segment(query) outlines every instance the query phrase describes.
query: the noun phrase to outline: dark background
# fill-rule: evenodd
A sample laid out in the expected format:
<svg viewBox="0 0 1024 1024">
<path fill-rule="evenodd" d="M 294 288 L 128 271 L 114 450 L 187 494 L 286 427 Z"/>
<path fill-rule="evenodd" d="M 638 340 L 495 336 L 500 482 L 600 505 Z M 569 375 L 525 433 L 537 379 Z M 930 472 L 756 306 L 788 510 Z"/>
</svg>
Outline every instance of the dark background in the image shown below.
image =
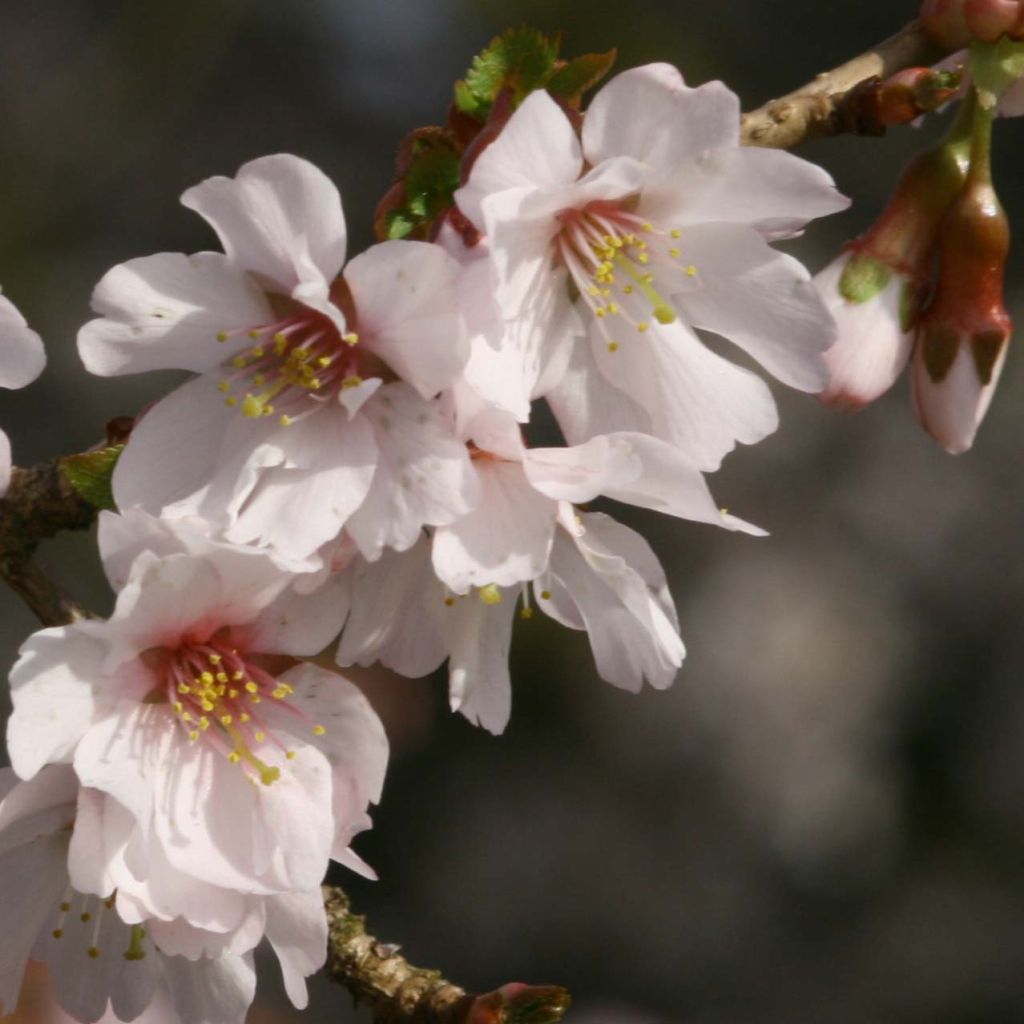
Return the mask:
<svg viewBox="0 0 1024 1024">
<path fill-rule="evenodd" d="M 443 683 L 360 674 L 393 735 L 394 762 L 374 832 L 358 843 L 383 880 L 345 882 L 380 938 L 400 943 L 409 957 L 479 991 L 516 979 L 567 984 L 576 994 L 576 1024 L 1000 1024 L 1024 1020 L 1024 646 L 1021 642 L 1024 365 L 1014 352 L 974 451 L 951 459 L 916 427 L 905 381 L 859 416 L 833 415 L 807 396 L 777 390 L 784 425 L 771 440 L 733 455 L 712 483 L 721 502 L 772 531 L 765 541 L 630 513 L 667 563 L 690 655 L 673 689 L 630 696 L 597 680 L 584 639 L 540 618 L 519 625 L 512 657 L 516 704 L 508 734 L 495 740 L 446 712 Z M 619 68 L 658 59 L 678 63 L 691 83 L 722 77 L 753 107 L 894 32 L 917 5 L 876 0 L 600 3 L 482 0 L 292 0 L 3 1 L 0 5 L 0 284 L 47 341 L 51 367 L 34 387 L 0 395 L 0 417 L 22 465 L 95 443 L 108 416 L 133 412 L 174 384 L 174 375 L 88 380 L 73 346 L 93 285 L 111 265 L 138 254 L 211 248 L 211 232 L 176 201 L 183 188 L 265 152 L 293 151 L 322 166 L 341 188 L 354 252 L 370 243 L 372 207 L 389 182 L 395 145 L 406 131 L 443 115 L 453 82 L 493 33 L 520 22 L 562 31 L 565 54 L 619 47 Z M 801 151 L 829 168 L 855 208 L 813 227 L 793 249 L 815 270 L 875 216 L 901 166 L 941 125 L 875 139 L 825 140 Z M 44 561 L 82 601 L 109 607 L 90 539 L 66 535 L 45 549 Z M 1013 222 L 1024 223 L 1020 123 L 1002 122 L 997 129 L 997 171 Z M 0 658 L 8 665 L 34 621 L 10 594 L 0 594 Z M 346 993 L 321 981 L 307 1020 L 349 1020 Z M 269 976 L 257 1019 L 294 1020 Z M 1020 308 L 1020 252 L 1008 277 L 1011 310 Z"/>
</svg>

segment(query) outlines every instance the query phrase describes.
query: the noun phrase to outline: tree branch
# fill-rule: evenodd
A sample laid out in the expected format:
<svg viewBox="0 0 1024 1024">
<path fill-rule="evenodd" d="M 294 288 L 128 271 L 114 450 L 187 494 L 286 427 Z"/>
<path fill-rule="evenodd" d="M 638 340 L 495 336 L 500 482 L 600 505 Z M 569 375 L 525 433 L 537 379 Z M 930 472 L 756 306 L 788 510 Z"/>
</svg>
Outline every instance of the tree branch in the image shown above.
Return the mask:
<svg viewBox="0 0 1024 1024">
<path fill-rule="evenodd" d="M 485 995 L 472 995 L 442 978 L 439 972 L 414 967 L 398 954 L 398 947 L 380 943 L 366 932 L 363 917 L 352 914 L 347 896 L 338 887 L 324 886 L 324 895 L 329 927 L 327 969 L 332 978 L 345 986 L 356 1001 L 370 1007 L 378 1024 L 554 1024 L 562 1019 L 570 1003 L 568 991 L 554 986 L 531 986 L 513 983 Z"/>
<path fill-rule="evenodd" d="M 873 79 L 881 81 L 906 68 L 932 65 L 951 52 L 940 45 L 925 31 L 919 21 L 912 21 L 898 32 L 869 51 L 834 69 L 820 74 L 810 83 L 782 98 L 774 100 L 743 116 L 741 139 L 745 145 L 789 149 L 810 138 L 850 133 L 879 134 L 879 128 L 870 119 L 865 122 L 858 104 L 846 101 L 856 96 L 855 88 Z"/>
<path fill-rule="evenodd" d="M 63 459 L 56 459 L 27 469 L 13 468 L 8 492 L 0 501 L 0 575 L 25 602 L 44 626 L 64 625 L 86 616 L 85 612 L 65 595 L 42 571 L 32 558 L 39 543 L 66 529 L 87 529 L 97 516 L 95 507 L 78 495 L 63 471 Z"/>
</svg>

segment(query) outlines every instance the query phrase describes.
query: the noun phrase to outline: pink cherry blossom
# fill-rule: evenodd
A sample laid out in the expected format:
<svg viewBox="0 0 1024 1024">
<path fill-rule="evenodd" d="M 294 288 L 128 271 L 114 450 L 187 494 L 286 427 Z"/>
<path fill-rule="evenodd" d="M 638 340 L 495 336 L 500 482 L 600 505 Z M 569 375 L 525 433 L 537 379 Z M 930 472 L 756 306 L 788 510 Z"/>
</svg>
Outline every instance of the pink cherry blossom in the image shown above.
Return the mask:
<svg viewBox="0 0 1024 1024">
<path fill-rule="evenodd" d="M 438 246 L 417 242 L 384 242 L 345 263 L 346 233 L 339 193 L 326 176 L 305 160 L 278 154 L 246 163 L 235 178 L 214 177 L 186 191 L 181 201 L 204 216 L 217 232 L 226 252 L 150 255 L 113 268 L 98 284 L 92 302 L 100 316 L 81 329 L 78 348 L 88 369 L 103 376 L 174 367 L 201 374 L 156 405 L 138 422 L 113 478 L 119 507 L 137 506 L 164 516 L 199 515 L 220 525 L 229 540 L 269 547 L 291 559 L 302 559 L 333 539 L 368 497 L 377 528 L 362 525 L 358 535 L 369 545 L 402 544 L 424 524 L 444 523 L 472 506 L 471 476 L 463 447 L 446 438 L 438 426 L 434 396 L 457 376 L 466 360 L 465 341 L 452 294 L 457 266 Z M 435 423 L 413 443 L 411 424 Z"/>
<path fill-rule="evenodd" d="M 38 335 L 28 327 L 24 318 L 10 301 L 0 294 L 0 387 L 11 389 L 21 389 L 37 378 L 45 366 L 46 358 L 44 347 Z M 9 484 L 11 468 L 11 455 L 10 444 L 6 434 L 0 429 L 0 498 L 5 494 Z"/>
<path fill-rule="evenodd" d="M 30 780 L 48 763 L 71 763 L 89 798 L 80 810 L 69 863 L 73 882 L 81 891 L 103 894 L 116 889 L 118 914 L 130 924 L 161 920 L 160 948 L 189 957 L 245 951 L 271 926 L 267 896 L 287 898 L 287 914 L 308 917 L 330 857 L 367 871 L 349 847 L 354 834 L 369 826 L 367 804 L 379 800 L 388 748 L 380 722 L 358 690 L 344 678 L 308 663 L 280 670 L 296 656 L 317 654 L 336 634 L 347 597 L 341 580 L 332 580 L 311 594 L 295 591 L 294 579 L 264 553 L 211 540 L 188 521 L 154 521 L 142 512 L 121 517 L 106 513 L 101 519 L 100 545 L 108 575 L 120 588 L 111 618 L 40 631 L 27 640 L 11 676 L 14 710 L 8 725 L 8 748 L 14 770 Z M 312 955 L 306 947 L 293 953 L 301 960 Z"/>
<path fill-rule="evenodd" d="M 576 334 L 587 332 L 589 353 L 581 383 L 600 394 L 588 404 L 600 406 L 609 387 L 623 394 L 612 419 L 598 414 L 596 424 L 575 418 L 568 403 L 553 404 L 561 426 L 573 444 L 622 428 L 653 434 L 679 447 L 703 469 L 714 469 L 737 441 L 752 443 L 774 430 L 777 422 L 772 398 L 761 380 L 705 349 L 693 328 L 714 330 L 748 351 L 782 381 L 805 390 L 819 390 L 826 378 L 822 355 L 834 336 L 833 324 L 803 268 L 791 257 L 772 251 L 767 241 L 797 234 L 810 219 L 847 206 L 825 172 L 787 153 L 739 146 L 739 100 L 719 82 L 690 89 L 673 67 L 652 65 L 621 73 L 598 93 L 585 115 L 580 139 L 567 116 L 543 90 L 530 95 L 473 165 L 466 185 L 455 194 L 460 209 L 486 237 L 490 283 L 496 300 L 490 329 L 479 308 L 487 289 L 475 281 L 477 316 L 468 318 L 496 351 L 509 347 L 525 366 L 512 380 L 496 378 L 488 399 L 521 416 L 525 401 L 556 386 L 550 367 L 566 367 Z"/>
</svg>

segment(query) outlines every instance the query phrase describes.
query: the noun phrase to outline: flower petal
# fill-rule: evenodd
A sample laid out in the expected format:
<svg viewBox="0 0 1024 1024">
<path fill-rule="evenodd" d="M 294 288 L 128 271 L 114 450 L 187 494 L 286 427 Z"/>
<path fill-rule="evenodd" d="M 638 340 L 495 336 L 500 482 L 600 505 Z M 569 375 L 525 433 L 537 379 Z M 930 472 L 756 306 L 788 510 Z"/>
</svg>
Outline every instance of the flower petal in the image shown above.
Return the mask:
<svg viewBox="0 0 1024 1024">
<path fill-rule="evenodd" d="M 26 386 L 39 376 L 46 364 L 46 353 L 41 339 L 36 332 L 28 328 L 26 322 L 14 305 L 0 294 L 0 387 L 18 389 Z"/>
<path fill-rule="evenodd" d="M 310 162 L 289 154 L 277 154 L 259 158 L 242 165 L 234 179 L 217 175 L 184 192 L 181 203 L 204 217 L 216 231 L 226 253 L 240 269 L 254 273 L 287 294 L 299 285 L 318 286 L 323 295 L 345 261 L 346 231 L 339 192 L 327 176 Z"/>
<path fill-rule="evenodd" d="M 635 481 L 643 471 L 642 462 L 628 439 L 620 436 L 598 436 L 583 444 L 574 447 L 528 449 L 523 458 L 523 469 L 531 485 L 542 494 L 556 501 L 568 501 L 579 505 L 593 500 L 598 496 L 628 485 Z"/>
<path fill-rule="evenodd" d="M 308 994 L 305 979 L 321 968 L 326 961 L 327 923 L 321 892 L 318 888 L 304 893 L 293 893 L 271 898 L 267 902 L 266 935 L 280 962 L 285 989 L 290 1000 L 297 1009 L 304 1009 L 308 1004 Z"/>
<path fill-rule="evenodd" d="M 251 343 L 245 330 L 276 319 L 260 287 L 226 257 L 218 253 L 200 253 L 190 256 L 174 253 L 162 253 L 128 261 L 109 270 L 93 291 L 92 307 L 101 316 L 83 325 L 78 336 L 78 351 L 89 372 L 105 376 L 172 368 L 203 372 L 221 364 L 238 349 Z M 232 339 L 220 344 L 217 339 L 219 331 L 238 331 Z"/>
</svg>

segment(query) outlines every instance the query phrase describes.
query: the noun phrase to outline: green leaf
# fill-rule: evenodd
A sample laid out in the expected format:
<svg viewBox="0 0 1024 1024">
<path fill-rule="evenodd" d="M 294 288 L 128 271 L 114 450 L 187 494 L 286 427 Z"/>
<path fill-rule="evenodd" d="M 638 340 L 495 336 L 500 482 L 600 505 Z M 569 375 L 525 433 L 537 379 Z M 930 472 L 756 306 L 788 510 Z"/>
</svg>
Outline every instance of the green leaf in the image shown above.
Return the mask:
<svg viewBox="0 0 1024 1024">
<path fill-rule="evenodd" d="M 594 53 L 584 55 L 567 62 L 561 69 L 556 72 L 547 84 L 548 91 L 555 95 L 570 100 L 575 100 L 599 82 L 610 70 L 617 56 L 617 51 L 613 49 L 605 53 Z"/>
<path fill-rule="evenodd" d="M 63 459 L 62 464 L 65 475 L 78 494 L 98 509 L 116 509 L 111 487 L 112 473 L 125 445 L 119 444 L 95 451 L 69 456 Z"/>
<path fill-rule="evenodd" d="M 474 59 L 465 79 L 455 83 L 455 101 L 459 110 L 480 120 L 485 118 L 498 94 L 505 88 L 511 88 L 517 104 L 530 92 L 545 85 L 554 73 L 558 54 L 559 38 L 545 35 L 534 29 L 522 27 L 509 30 L 492 40 L 488 47 Z"/>
</svg>

